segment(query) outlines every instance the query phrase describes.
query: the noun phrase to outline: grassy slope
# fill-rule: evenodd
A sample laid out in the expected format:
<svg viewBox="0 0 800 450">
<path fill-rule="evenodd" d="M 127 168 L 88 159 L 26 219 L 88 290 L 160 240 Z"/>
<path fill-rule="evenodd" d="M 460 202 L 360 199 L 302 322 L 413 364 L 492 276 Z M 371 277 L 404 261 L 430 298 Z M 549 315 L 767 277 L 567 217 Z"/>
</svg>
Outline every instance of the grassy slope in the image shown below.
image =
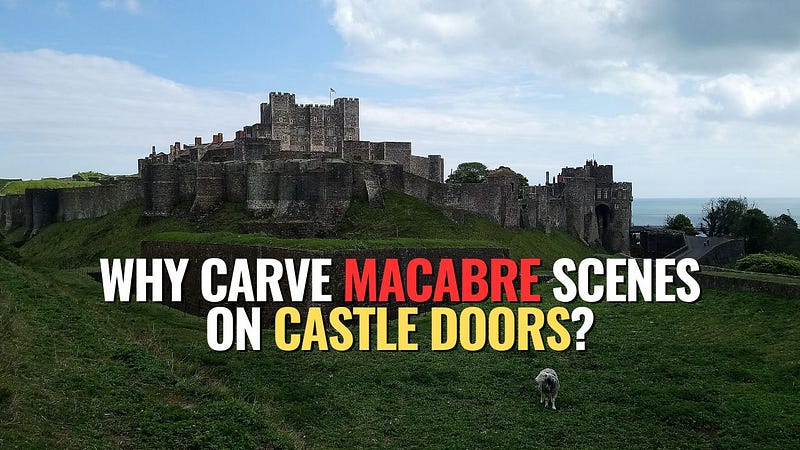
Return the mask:
<svg viewBox="0 0 800 450">
<path fill-rule="evenodd" d="M 593 305 L 596 317 L 587 352 L 428 352 L 429 318 L 420 316 L 416 338 L 423 350 L 419 353 L 347 352 L 276 352 L 270 334 L 264 334 L 264 351 L 214 353 L 206 347 L 204 321 L 155 305 L 103 305 L 100 286 L 69 273 L 48 269 L 22 269 L 0 260 L 0 447 L 243 447 L 411 447 L 695 447 L 791 447 L 800 439 L 799 380 L 800 310 L 794 300 L 707 291 L 696 305 Z M 418 208 L 413 199 L 389 196 L 387 210 L 372 210 L 359 202 L 350 210 L 338 233 L 341 238 L 360 239 L 418 235 L 425 238 L 490 240 L 510 246 L 515 256 L 580 257 L 592 252 L 567 235 L 507 231 L 473 218 L 457 227 L 434 210 Z M 203 226 L 175 219 L 142 222 L 139 209 L 126 210 L 106 218 L 52 225 L 21 249 L 27 261 L 47 265 L 95 265 L 98 257 L 135 255 L 141 239 L 164 231 L 232 230 L 241 211 L 230 208 Z M 558 413 L 539 407 L 531 378 L 544 366 L 556 367 L 563 381 Z M 543 287 L 545 309 L 556 305 Z"/>
<path fill-rule="evenodd" d="M 390 192 L 386 193 L 386 209 L 372 209 L 364 202 L 354 202 L 338 229 L 339 236 L 347 238 L 408 237 L 443 239 L 457 239 L 490 241 L 510 249 L 512 258 L 529 257 L 540 257 L 543 261 L 543 266 L 550 267 L 555 260 L 562 257 L 581 259 L 592 255 L 593 251 L 572 236 L 562 232 L 554 232 L 548 235 L 539 230 L 512 231 L 498 226 L 486 220 L 475 217 L 468 217 L 463 224 L 453 223 L 435 208 L 410 196 Z"/>
<path fill-rule="evenodd" d="M 164 232 L 153 235 L 151 239 L 179 242 L 240 244 L 245 245 L 265 245 L 281 247 L 324 250 L 363 248 L 407 248 L 430 247 L 497 247 L 498 243 L 490 241 L 443 239 L 406 238 L 398 237 L 374 239 L 332 239 L 314 238 L 290 239 L 275 238 L 257 234 L 240 234 L 229 232 L 208 232 L 204 233 L 190 232 Z"/>
<path fill-rule="evenodd" d="M 264 335 L 264 351 L 214 353 L 205 347 L 204 321 L 155 305 L 103 304 L 100 286 L 70 273 L 48 270 L 41 273 L 0 262 L 0 447 L 222 447 L 228 448 L 283 447 L 553 447 L 560 448 L 747 447 L 792 448 L 800 439 L 800 363 L 798 358 L 800 310 L 794 300 L 707 291 L 697 304 L 595 305 L 596 320 L 585 352 L 427 352 L 429 317 L 420 316 L 414 341 L 422 344 L 420 353 L 368 352 L 277 352 L 269 332 Z M 532 378 L 541 367 L 556 367 L 563 383 L 557 412 L 540 407 Z M 556 306 L 550 295 L 545 294 L 543 307 Z"/>
<path fill-rule="evenodd" d="M 0 190 L 0 195 L 11 194 L 20 194 L 24 193 L 25 189 L 32 188 L 62 188 L 83 187 L 94 186 L 98 184 L 96 183 L 84 181 L 68 181 L 52 179 L 44 179 L 40 180 L 11 181 L 7 183 L 0 182 L 0 184 L 4 184 Z"/>
<path fill-rule="evenodd" d="M 20 181 L 16 179 L 0 179 L 0 191 L 1 193 L 3 189 L 9 182 L 16 181 Z"/>
<path fill-rule="evenodd" d="M 211 230 L 216 231 L 229 231 L 237 229 L 236 221 L 246 217 L 245 212 L 233 205 L 227 205 L 219 214 L 202 224 L 178 218 L 165 218 L 147 219 L 142 217 L 142 209 L 138 207 L 128 208 L 100 218 L 77 220 L 53 224 L 46 227 L 36 236 L 19 249 L 24 260 L 32 265 L 53 267 L 70 268 L 99 265 L 99 258 L 130 257 L 138 256 L 142 240 L 158 233 L 169 231 L 194 232 Z M 14 238 L 13 234 L 8 238 Z"/>
<path fill-rule="evenodd" d="M 198 319 L 153 305 L 110 305 L 101 303 L 99 285 L 70 273 L 51 270 L 37 272 L 12 265 L 0 258 L 0 371 L 0 448 L 135 448 L 204 447 L 229 448 L 236 446 L 252 448 L 266 443 L 281 447 L 290 445 L 291 437 L 271 423 L 269 410 L 249 403 L 227 384 L 214 367 L 186 362 L 187 355 L 205 346 L 201 332 L 204 324 Z"/>
<path fill-rule="evenodd" d="M 471 217 L 463 224 L 454 223 L 439 211 L 423 202 L 402 194 L 386 193 L 386 209 L 371 209 L 363 202 L 354 202 L 336 232 L 337 238 L 349 240 L 353 247 L 432 246 L 476 246 L 485 245 L 511 248 L 511 257 L 541 257 L 545 267 L 550 267 L 556 258 L 565 257 L 580 259 L 591 255 L 594 251 L 566 233 L 556 232 L 548 235 L 538 230 L 514 231 L 505 229 L 482 219 Z M 163 239 L 249 243 L 256 243 L 265 239 L 251 235 L 237 236 L 237 221 L 247 218 L 247 213 L 235 205 L 230 204 L 201 224 L 175 218 L 147 220 L 141 219 L 141 208 L 131 208 L 97 219 L 79 220 L 49 225 L 19 250 L 23 258 L 30 264 L 59 267 L 97 266 L 100 257 L 128 257 L 137 255 L 141 241 L 159 235 Z M 282 240 L 266 239 L 268 243 L 281 246 L 324 248 L 340 248 L 348 246 L 347 242 L 318 240 Z M 213 235 L 192 235 L 193 232 L 220 232 Z"/>
</svg>

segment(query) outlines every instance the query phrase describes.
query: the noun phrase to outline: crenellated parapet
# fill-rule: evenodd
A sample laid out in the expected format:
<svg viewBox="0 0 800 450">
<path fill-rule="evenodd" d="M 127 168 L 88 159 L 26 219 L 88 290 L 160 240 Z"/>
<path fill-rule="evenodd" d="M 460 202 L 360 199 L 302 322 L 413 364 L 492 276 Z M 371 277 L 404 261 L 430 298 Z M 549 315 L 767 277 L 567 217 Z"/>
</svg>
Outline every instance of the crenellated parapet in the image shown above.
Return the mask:
<svg viewBox="0 0 800 450">
<path fill-rule="evenodd" d="M 297 104 L 294 93 L 270 92 L 268 102 L 260 104 L 260 122 L 254 125 L 257 137 L 266 137 L 280 142 L 281 151 L 312 152 L 335 152 L 338 143 L 345 140 L 359 141 L 360 137 L 359 116 L 359 100 L 355 98 L 338 98 L 330 105 L 308 104 Z M 251 132 L 248 137 L 254 137 Z"/>
<path fill-rule="evenodd" d="M 601 165 L 591 159 L 580 167 L 565 167 L 553 178 L 547 173 L 544 185 L 522 187 L 518 173 L 504 167 L 491 172 L 482 183 L 444 184 L 444 161 L 441 155 L 413 155 L 411 142 L 380 142 L 360 140 L 359 98 L 337 98 L 328 105 L 297 104 L 295 94 L 271 91 L 268 101 L 260 104 L 260 122 L 239 129 L 232 141 L 225 141 L 219 132 L 206 144 L 199 136 L 191 146 L 175 141 L 168 154 L 152 152 L 150 156 L 140 161 L 140 174 L 144 188 L 146 215 L 169 216 L 181 202 L 191 202 L 191 214 L 203 216 L 226 202 L 243 202 L 254 218 L 245 229 L 302 235 L 323 235 L 334 227 L 354 198 L 364 197 L 372 207 L 383 207 L 383 190 L 399 191 L 427 201 L 457 221 L 470 214 L 482 217 L 508 228 L 540 228 L 546 231 L 561 230 L 580 238 L 589 245 L 602 246 L 611 251 L 628 252 L 632 191 L 631 183 L 613 181 L 613 165 Z"/>
<path fill-rule="evenodd" d="M 583 167 L 566 167 L 551 181 L 548 172 L 543 185 L 525 187 L 522 191 L 521 200 L 523 207 L 523 221 L 527 226 L 541 228 L 547 231 L 556 229 L 566 231 L 582 239 L 587 244 L 601 246 L 610 251 L 627 253 L 630 249 L 629 233 L 632 210 L 632 184 L 628 182 L 614 182 L 613 177 L 613 165 L 599 165 L 594 161 L 587 161 Z"/>
</svg>

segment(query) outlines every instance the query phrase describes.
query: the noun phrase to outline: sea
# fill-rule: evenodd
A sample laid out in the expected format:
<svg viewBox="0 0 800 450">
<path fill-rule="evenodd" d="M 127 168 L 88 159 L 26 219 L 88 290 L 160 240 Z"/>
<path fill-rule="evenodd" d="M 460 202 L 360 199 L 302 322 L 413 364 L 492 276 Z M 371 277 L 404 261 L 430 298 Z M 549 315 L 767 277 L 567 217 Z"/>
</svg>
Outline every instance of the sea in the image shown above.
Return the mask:
<svg viewBox="0 0 800 450">
<path fill-rule="evenodd" d="M 693 224 L 698 227 L 704 214 L 702 209 L 712 198 L 635 198 L 633 202 L 632 221 L 633 225 L 650 226 L 663 226 L 667 217 L 682 213 L 691 219 Z M 748 206 L 761 209 L 768 217 L 776 217 L 782 214 L 787 214 L 793 217 L 796 221 L 800 222 L 800 198 L 747 198 Z"/>
</svg>

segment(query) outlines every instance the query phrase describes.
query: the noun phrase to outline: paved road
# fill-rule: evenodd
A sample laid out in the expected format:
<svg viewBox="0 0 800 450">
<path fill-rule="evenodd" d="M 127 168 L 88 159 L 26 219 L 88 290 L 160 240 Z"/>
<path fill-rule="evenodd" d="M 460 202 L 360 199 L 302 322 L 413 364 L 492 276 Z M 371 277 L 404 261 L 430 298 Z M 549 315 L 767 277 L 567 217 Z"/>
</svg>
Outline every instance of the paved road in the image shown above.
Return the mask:
<svg viewBox="0 0 800 450">
<path fill-rule="evenodd" d="M 680 253 L 669 255 L 675 259 L 690 258 L 698 260 L 708 252 L 712 248 L 716 245 L 731 240 L 730 238 L 722 237 L 712 237 L 710 238 L 704 237 L 686 236 L 686 249 Z M 709 245 L 704 245 L 707 241 Z"/>
</svg>

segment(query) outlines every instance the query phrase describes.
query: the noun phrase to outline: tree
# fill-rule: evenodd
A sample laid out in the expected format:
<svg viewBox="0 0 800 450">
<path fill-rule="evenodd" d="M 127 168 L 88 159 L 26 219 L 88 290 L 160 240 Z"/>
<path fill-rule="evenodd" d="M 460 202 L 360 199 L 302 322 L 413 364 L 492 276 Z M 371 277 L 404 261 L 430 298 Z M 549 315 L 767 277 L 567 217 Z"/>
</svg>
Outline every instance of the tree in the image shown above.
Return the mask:
<svg viewBox="0 0 800 450">
<path fill-rule="evenodd" d="M 677 230 L 689 235 L 694 235 L 698 234 L 695 231 L 691 221 L 686 215 L 680 213 L 675 216 L 668 216 L 665 223 L 666 228 L 673 230 Z"/>
<path fill-rule="evenodd" d="M 480 183 L 484 181 L 488 172 L 487 168 L 483 163 L 477 162 L 466 162 L 458 165 L 455 171 L 451 172 L 446 181 L 448 183 Z"/>
<path fill-rule="evenodd" d="M 790 216 L 786 214 L 782 214 L 772 220 L 773 226 L 773 232 L 772 241 L 769 246 L 772 251 L 786 253 L 800 256 L 800 233 L 797 222 Z"/>
<path fill-rule="evenodd" d="M 705 215 L 702 219 L 707 229 L 707 235 L 712 236 L 730 235 L 736 233 L 742 216 L 748 208 L 748 204 L 746 198 L 720 198 L 710 200 L 703 208 Z"/>
<path fill-rule="evenodd" d="M 757 253 L 762 251 L 771 243 L 773 232 L 773 222 L 763 211 L 757 208 L 752 208 L 745 211 L 739 220 L 737 230 L 737 234 L 745 238 L 745 248 L 747 253 Z"/>
<path fill-rule="evenodd" d="M 798 226 L 797 222 L 790 216 L 786 214 L 781 214 L 781 215 L 773 219 L 773 224 L 777 230 L 779 228 L 784 228 L 792 230 L 797 230 Z"/>
</svg>

